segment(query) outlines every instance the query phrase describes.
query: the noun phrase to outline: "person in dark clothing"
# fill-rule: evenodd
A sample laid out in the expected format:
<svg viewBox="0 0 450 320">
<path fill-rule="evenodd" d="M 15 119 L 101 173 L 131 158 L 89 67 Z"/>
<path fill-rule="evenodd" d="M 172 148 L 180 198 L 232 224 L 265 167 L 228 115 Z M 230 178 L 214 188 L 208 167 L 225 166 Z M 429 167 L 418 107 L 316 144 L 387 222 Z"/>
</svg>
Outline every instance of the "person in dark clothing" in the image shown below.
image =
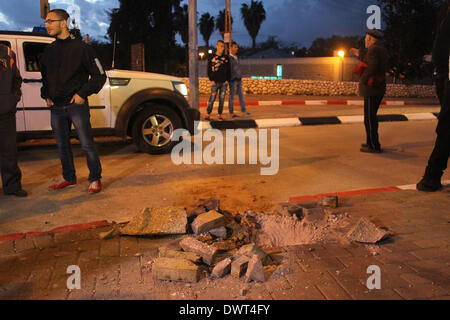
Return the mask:
<svg viewBox="0 0 450 320">
<path fill-rule="evenodd" d="M 223 110 L 225 97 L 228 85 L 227 85 L 230 80 L 230 68 L 229 57 L 224 54 L 225 46 L 224 42 L 221 40 L 219 40 L 216 45 L 216 54 L 209 59 L 208 64 L 208 69 L 207 71 L 209 79 L 211 82 L 211 95 L 209 99 L 207 111 L 207 115 L 205 117 L 206 121 L 210 119 L 210 115 L 212 111 L 213 106 L 216 99 L 217 93 L 219 93 L 219 102 L 218 119 L 223 120 L 222 114 Z"/>
<path fill-rule="evenodd" d="M 433 62 L 435 66 L 435 74 L 436 90 L 441 106 L 440 114 L 436 131 L 437 137 L 434 148 L 428 162 L 423 179 L 415 186 L 419 191 L 432 192 L 442 189 L 441 178 L 446 170 L 450 153 L 450 86 L 449 82 L 450 28 L 450 0 L 447 0 L 441 9 L 438 18 L 438 27 L 433 49 Z"/>
<path fill-rule="evenodd" d="M 16 63 L 16 58 L 14 52 L 7 46 L 0 44 L 0 162 L 3 191 L 5 195 L 14 195 L 20 197 L 26 197 L 27 193 L 22 189 L 21 182 L 22 173 L 18 166 L 17 153 L 16 115 L 16 106 L 21 97 L 21 87 L 22 79 Z"/>
<path fill-rule="evenodd" d="M 361 145 L 360 152 L 377 153 L 382 152 L 379 140 L 378 131 L 378 124 L 377 113 L 386 91 L 386 76 L 388 57 L 387 49 L 382 45 L 382 34 L 376 30 L 366 30 L 365 50 L 359 50 L 352 48 L 349 52 L 358 56 L 363 66 L 359 84 L 359 94 L 364 97 L 364 121 L 366 133 L 366 143 Z"/>
<path fill-rule="evenodd" d="M 230 84 L 229 101 L 229 112 L 233 119 L 238 116 L 234 113 L 234 97 L 237 92 L 241 109 L 242 115 L 250 115 L 250 113 L 246 112 L 244 95 L 242 85 L 242 75 L 238 56 L 237 55 L 239 48 L 238 44 L 236 42 L 232 42 L 230 56 L 230 71 L 231 79 L 229 83 Z"/>
<path fill-rule="evenodd" d="M 45 49 L 41 62 L 41 69 L 43 84 L 41 91 L 41 96 L 47 103 L 51 110 L 51 123 L 58 148 L 63 172 L 63 178 L 48 188 L 52 190 L 58 190 L 76 184 L 76 177 L 70 140 L 70 132 L 72 123 L 77 133 L 83 149 L 86 153 L 88 167 L 90 171 L 88 193 L 97 193 L 101 191 L 101 164 L 94 143 L 91 131 L 90 116 L 87 97 L 100 91 L 106 80 L 106 76 L 101 64 L 92 48 L 79 39 L 70 34 L 67 25 L 69 17 L 66 11 L 59 9 L 49 11 L 45 22 L 48 33 L 57 39 Z"/>
</svg>

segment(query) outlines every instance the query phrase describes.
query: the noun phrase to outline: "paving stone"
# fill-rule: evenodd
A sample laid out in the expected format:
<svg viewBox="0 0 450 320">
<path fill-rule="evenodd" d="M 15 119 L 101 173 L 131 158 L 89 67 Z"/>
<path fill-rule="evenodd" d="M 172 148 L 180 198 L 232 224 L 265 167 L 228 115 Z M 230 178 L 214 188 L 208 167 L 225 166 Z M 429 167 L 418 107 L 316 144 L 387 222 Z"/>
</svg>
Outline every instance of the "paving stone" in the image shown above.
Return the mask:
<svg viewBox="0 0 450 320">
<path fill-rule="evenodd" d="M 141 253 L 140 249 L 139 251 L 138 239 L 134 237 L 121 237 L 119 238 L 120 250 L 120 256 L 123 257 L 131 257 L 138 253 Z"/>
<path fill-rule="evenodd" d="M 195 253 L 191 252 L 187 252 L 172 250 L 163 247 L 159 249 L 159 257 L 162 258 L 170 258 L 183 259 L 188 260 L 194 263 L 198 263 L 200 262 L 202 258 L 198 255 Z"/>
<path fill-rule="evenodd" d="M 0 242 L 0 256 L 8 255 L 13 254 L 15 253 L 14 248 L 14 240 L 12 240 L 8 241 Z"/>
<path fill-rule="evenodd" d="M 416 257 L 420 259 L 430 259 L 443 257 L 450 256 L 450 253 L 448 248 L 431 248 L 427 249 L 424 249 L 412 251 L 409 253 Z"/>
<path fill-rule="evenodd" d="M 172 207 L 165 207 L 161 208 L 144 208 L 141 213 L 132 219 L 125 227 L 121 229 L 121 234 L 126 235 L 149 236 L 180 234 L 185 234 L 187 225 L 187 215 L 184 208 Z"/>
<path fill-rule="evenodd" d="M 321 206 L 327 208 L 337 208 L 338 206 L 338 197 L 336 196 L 324 196 L 320 199 L 319 204 Z"/>
<path fill-rule="evenodd" d="M 250 258 L 244 255 L 242 255 L 232 262 L 231 271 L 231 275 L 236 278 L 239 278 L 246 272 Z"/>
<path fill-rule="evenodd" d="M 325 220 L 326 214 L 325 210 L 322 208 L 304 208 L 303 213 L 305 217 L 304 219 L 307 223 L 311 224 L 315 224 L 320 223 L 320 222 Z"/>
<path fill-rule="evenodd" d="M 218 249 L 213 246 L 210 246 L 191 237 L 185 237 L 180 241 L 180 245 L 183 249 L 183 250 L 188 252 L 192 252 L 202 257 L 203 262 L 209 265 L 214 264 Z"/>
<path fill-rule="evenodd" d="M 152 269 L 153 278 L 161 280 L 168 280 L 188 282 L 198 282 L 199 278 L 199 267 L 190 261 L 184 259 L 162 258 L 157 258 L 154 263 Z"/>
<path fill-rule="evenodd" d="M 225 259 L 216 264 L 212 271 L 212 276 L 216 278 L 220 278 L 230 273 L 231 271 L 231 267 L 232 261 L 230 258 L 226 258 L 228 259 Z"/>
<path fill-rule="evenodd" d="M 55 247 L 56 245 L 55 240 L 54 242 L 53 235 L 51 234 L 45 234 L 43 235 L 39 235 L 31 237 L 31 238 L 34 242 L 36 248 L 41 249 Z"/>
<path fill-rule="evenodd" d="M 102 241 L 100 247 L 100 256 L 105 257 L 116 257 L 120 255 L 119 244 L 119 238 L 112 238 L 114 239 L 104 240 Z"/>
<path fill-rule="evenodd" d="M 260 260 L 265 264 L 268 262 L 268 255 L 254 243 L 250 243 L 252 244 L 245 245 L 240 248 L 237 253 L 236 256 L 243 255 L 247 256 L 247 257 L 252 259 L 253 255 L 257 255 Z"/>
<path fill-rule="evenodd" d="M 413 285 L 426 284 L 431 284 L 432 282 L 432 281 L 423 277 L 422 277 L 415 273 L 403 273 L 399 276 L 403 279 L 407 281 L 411 284 Z"/>
<path fill-rule="evenodd" d="M 261 261 L 257 255 L 253 255 L 249 262 L 248 261 L 248 265 L 245 277 L 245 281 L 248 282 L 252 281 L 263 282 L 265 281 L 264 273 L 264 269 Z"/>
<path fill-rule="evenodd" d="M 215 229 L 209 230 L 209 232 L 210 234 L 218 238 L 225 239 L 227 238 L 227 229 L 224 227 L 220 227 Z"/>
<path fill-rule="evenodd" d="M 377 227 L 365 217 L 362 217 L 357 224 L 347 235 L 350 240 L 359 242 L 364 243 L 376 243 L 389 237 L 390 235 L 388 232 Z"/>
<path fill-rule="evenodd" d="M 323 271 L 329 270 L 333 272 L 345 269 L 345 265 L 340 262 L 337 258 L 320 258 L 306 259 L 302 259 L 298 260 L 298 264 L 302 267 L 302 269 L 306 272 L 317 270 L 325 270 Z"/>
<path fill-rule="evenodd" d="M 327 300 L 348 300 L 352 298 L 346 293 L 346 292 L 335 280 L 330 278 L 328 281 L 324 281 L 315 285 L 317 288 Z"/>
<path fill-rule="evenodd" d="M 438 286 L 429 284 L 416 284 L 418 285 L 411 286 L 404 288 L 395 288 L 394 291 L 399 294 L 403 298 L 408 300 L 425 299 L 429 299 L 433 297 L 448 295 L 447 291 Z"/>
<path fill-rule="evenodd" d="M 14 240 L 15 250 L 18 253 L 24 252 L 24 251 L 36 249 L 33 241 L 31 238 L 23 238 L 25 239 L 20 239 Z"/>
<path fill-rule="evenodd" d="M 225 221 L 224 216 L 216 211 L 213 210 L 199 215 L 190 226 L 195 234 L 199 234 L 210 231 L 210 230 L 219 228 L 224 226 Z"/>
</svg>

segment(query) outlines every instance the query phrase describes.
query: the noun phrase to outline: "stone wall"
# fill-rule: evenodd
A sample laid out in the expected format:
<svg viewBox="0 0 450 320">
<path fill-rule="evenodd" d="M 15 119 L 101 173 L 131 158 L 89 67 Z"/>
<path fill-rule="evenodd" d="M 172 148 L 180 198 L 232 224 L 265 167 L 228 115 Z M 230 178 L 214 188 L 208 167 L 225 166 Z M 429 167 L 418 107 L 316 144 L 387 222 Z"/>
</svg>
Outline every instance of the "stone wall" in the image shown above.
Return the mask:
<svg viewBox="0 0 450 320">
<path fill-rule="evenodd" d="M 318 96 L 358 96 L 358 82 L 321 81 L 313 80 L 290 80 L 286 79 L 272 80 L 244 78 L 243 83 L 244 93 L 258 95 L 295 95 Z M 388 84 L 386 97 L 397 98 L 413 98 L 417 97 L 424 98 L 432 98 L 436 97 L 434 86 L 416 85 Z M 199 88 L 200 94 L 210 94 L 210 81 L 206 78 L 199 78 Z M 188 79 L 184 77 L 183 81 L 189 86 Z"/>
</svg>

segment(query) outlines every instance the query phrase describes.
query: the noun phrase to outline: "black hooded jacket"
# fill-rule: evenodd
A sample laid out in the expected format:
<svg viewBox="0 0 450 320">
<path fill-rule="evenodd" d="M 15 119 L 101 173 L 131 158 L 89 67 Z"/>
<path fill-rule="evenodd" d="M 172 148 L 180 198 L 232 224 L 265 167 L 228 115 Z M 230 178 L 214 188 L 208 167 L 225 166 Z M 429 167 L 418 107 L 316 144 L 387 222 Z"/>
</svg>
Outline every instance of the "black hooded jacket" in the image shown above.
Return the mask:
<svg viewBox="0 0 450 320">
<path fill-rule="evenodd" d="M 9 47 L 8 47 L 0 43 L 0 119 L 14 117 L 16 110 L 16 106 L 21 97 L 21 87 L 22 79 L 16 63 L 16 57 Z"/>
<path fill-rule="evenodd" d="M 433 51 L 433 61 L 438 73 L 438 77 L 448 77 L 449 71 L 449 62 L 450 40 L 450 8 L 448 0 L 441 9 L 438 17 L 438 21 L 437 32 L 434 44 Z"/>
<path fill-rule="evenodd" d="M 41 91 L 41 97 L 44 99 L 51 99 L 55 106 L 59 106 L 68 105 L 75 94 L 85 99 L 92 94 L 97 93 L 101 90 L 106 80 L 106 76 L 103 68 L 93 49 L 80 39 L 71 36 L 63 40 L 58 39 L 45 49 L 41 62 L 41 69 L 43 84 Z"/>
</svg>

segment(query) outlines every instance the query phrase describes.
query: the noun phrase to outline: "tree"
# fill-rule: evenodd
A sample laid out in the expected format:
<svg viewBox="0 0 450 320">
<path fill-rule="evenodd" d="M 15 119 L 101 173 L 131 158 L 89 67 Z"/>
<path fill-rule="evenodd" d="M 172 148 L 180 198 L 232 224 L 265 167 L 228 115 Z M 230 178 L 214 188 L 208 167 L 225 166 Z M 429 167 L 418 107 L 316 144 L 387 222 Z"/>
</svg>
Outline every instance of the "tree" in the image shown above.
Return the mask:
<svg viewBox="0 0 450 320">
<path fill-rule="evenodd" d="M 252 48 L 256 48 L 256 38 L 259 32 L 262 23 L 266 18 L 266 12 L 262 3 L 262 1 L 257 1 L 251 0 L 250 8 L 246 3 L 242 4 L 241 9 L 241 15 L 245 26 L 249 34 L 252 39 Z"/>
<path fill-rule="evenodd" d="M 309 50 L 310 56 L 315 57 L 328 57 L 333 56 L 334 51 L 342 49 L 346 51 L 353 47 L 362 47 L 363 43 L 363 38 L 356 36 L 351 36 L 345 37 L 334 35 L 329 38 L 318 38 L 313 41 Z"/>
<path fill-rule="evenodd" d="M 209 47 L 209 40 L 214 30 L 215 24 L 214 16 L 213 18 L 209 13 L 205 13 L 201 16 L 200 20 L 199 25 L 200 32 L 207 47 Z"/>
<path fill-rule="evenodd" d="M 216 29 L 222 34 L 222 38 L 224 36 L 225 28 L 225 11 L 223 10 L 221 10 L 216 18 Z M 233 23 L 233 18 L 231 15 L 231 26 Z"/>
<path fill-rule="evenodd" d="M 382 15 L 386 25 L 384 33 L 386 45 L 390 54 L 390 73 L 397 78 L 405 78 L 411 80 L 419 78 L 431 72 L 424 61 L 424 56 L 431 52 L 436 29 L 436 25 L 438 10 L 445 0 L 378 0 L 382 10 Z"/>
<path fill-rule="evenodd" d="M 175 63 L 169 59 L 176 48 L 175 35 L 176 29 L 174 23 L 176 10 L 179 6 L 181 0 L 167 0 L 163 1 L 153 0 L 119 0 L 120 8 L 113 9 L 109 12 L 111 23 L 108 32 L 110 40 L 114 39 L 114 34 L 117 34 L 117 45 L 116 63 L 117 67 L 127 69 L 129 68 L 131 59 L 130 52 L 131 45 L 137 43 L 144 43 L 145 51 L 146 70 L 165 73 L 174 72 L 170 69 Z"/>
<path fill-rule="evenodd" d="M 182 6 L 184 7 L 177 7 L 175 10 L 175 14 L 174 25 L 176 30 L 180 35 L 183 43 L 187 46 L 189 41 L 189 12 L 188 5 L 186 4 Z"/>
</svg>

